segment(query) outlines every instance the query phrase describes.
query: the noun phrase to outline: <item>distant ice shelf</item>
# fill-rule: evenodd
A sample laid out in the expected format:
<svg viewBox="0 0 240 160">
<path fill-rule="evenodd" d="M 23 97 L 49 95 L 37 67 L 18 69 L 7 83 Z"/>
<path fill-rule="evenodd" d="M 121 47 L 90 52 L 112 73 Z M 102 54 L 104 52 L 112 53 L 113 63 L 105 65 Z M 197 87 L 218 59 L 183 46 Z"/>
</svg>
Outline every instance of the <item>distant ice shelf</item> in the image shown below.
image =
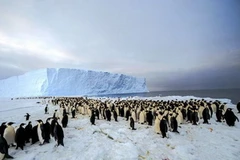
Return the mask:
<svg viewBox="0 0 240 160">
<path fill-rule="evenodd" d="M 64 96 L 101 95 L 112 94 L 133 93 L 148 92 L 145 78 L 139 78 L 122 74 L 115 74 L 107 72 L 100 72 L 88 70 L 73 69 L 61 68 L 47 68 L 28 72 L 19 76 L 14 76 L 0 81 L 0 97 L 19 97 L 42 96 Z"/>
</svg>

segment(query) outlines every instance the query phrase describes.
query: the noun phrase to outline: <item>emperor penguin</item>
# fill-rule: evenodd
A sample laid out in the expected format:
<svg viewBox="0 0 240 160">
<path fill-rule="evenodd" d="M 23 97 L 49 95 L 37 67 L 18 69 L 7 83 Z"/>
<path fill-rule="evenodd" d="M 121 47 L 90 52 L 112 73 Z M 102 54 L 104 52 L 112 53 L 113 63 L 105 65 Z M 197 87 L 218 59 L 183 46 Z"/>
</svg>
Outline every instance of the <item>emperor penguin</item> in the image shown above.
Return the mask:
<svg viewBox="0 0 240 160">
<path fill-rule="evenodd" d="M 27 114 L 23 117 L 26 117 L 26 121 L 28 121 L 30 116 L 29 113 L 25 113 Z"/>
<path fill-rule="evenodd" d="M 64 137 L 64 133 L 62 127 L 58 124 L 57 120 L 55 123 L 54 132 L 54 136 L 56 143 L 57 141 L 57 146 L 61 145 L 64 146 L 64 142 L 63 141 Z"/>
<path fill-rule="evenodd" d="M 134 120 L 131 116 L 130 119 L 130 126 L 132 130 L 136 130 L 134 127 Z"/>
<path fill-rule="evenodd" d="M 38 124 L 37 125 L 37 133 L 39 141 L 40 141 L 40 145 L 43 145 L 44 141 L 45 135 L 43 124 L 43 121 L 41 120 L 37 120 Z"/>
<path fill-rule="evenodd" d="M 177 116 L 176 112 L 175 114 L 174 112 L 170 119 L 170 126 L 172 130 L 172 132 L 174 132 L 179 133 L 178 128 L 178 123 L 176 118 Z"/>
<path fill-rule="evenodd" d="M 51 126 L 49 122 L 49 120 L 52 118 L 47 118 L 46 122 L 43 124 L 44 132 L 45 136 L 44 140 L 44 144 L 45 142 L 48 143 L 49 143 L 50 139 L 51 131 Z"/>
<path fill-rule="evenodd" d="M 239 121 L 238 117 L 234 114 L 231 108 L 228 108 L 225 113 L 224 116 L 225 119 L 227 124 L 230 126 L 234 126 L 235 124 L 236 119 L 239 123 Z"/>
<path fill-rule="evenodd" d="M 153 115 L 151 110 L 148 110 L 147 114 L 146 112 L 146 117 L 148 124 L 148 125 L 152 126 L 153 116 Z"/>
<path fill-rule="evenodd" d="M 25 128 L 25 142 L 28 143 L 30 142 L 30 138 L 32 137 L 32 125 L 30 120 Z"/>
<path fill-rule="evenodd" d="M 139 122 L 140 124 L 144 124 L 145 121 L 144 110 L 142 109 L 139 116 Z"/>
<path fill-rule="evenodd" d="M 205 108 L 203 110 L 202 115 L 204 122 L 203 123 L 209 124 L 208 119 L 209 121 L 210 117 L 209 109 L 206 105 Z"/>
<path fill-rule="evenodd" d="M 113 116 L 116 122 L 118 122 L 117 118 L 118 116 L 116 110 L 113 110 Z"/>
<path fill-rule="evenodd" d="M 4 158 L 13 159 L 13 157 L 8 154 L 8 149 L 9 147 L 5 138 L 1 135 L 0 136 L 0 160 L 3 160 Z"/>
<path fill-rule="evenodd" d="M 26 124 L 25 123 L 21 123 L 19 127 L 16 131 L 15 141 L 17 146 L 16 147 L 17 150 L 19 146 L 22 150 L 23 150 L 23 149 L 25 145 L 25 138 L 26 140 L 25 135 L 25 129 L 22 127 Z"/>
<path fill-rule="evenodd" d="M 240 101 L 237 103 L 237 108 L 239 114 L 240 112 Z"/>
<path fill-rule="evenodd" d="M 92 115 L 91 113 L 90 121 L 92 125 L 95 125 L 95 114 L 93 109 L 92 111 Z"/>
<path fill-rule="evenodd" d="M 76 112 L 75 106 L 74 108 L 73 106 L 71 110 L 72 116 L 72 118 L 75 118 Z"/>
<path fill-rule="evenodd" d="M 48 113 L 49 108 L 48 110 L 48 104 L 46 104 L 45 110 L 45 114 L 49 114 Z"/>
<path fill-rule="evenodd" d="M 63 117 L 61 123 L 62 121 L 62 127 L 65 128 L 67 127 L 68 121 L 68 114 L 66 113 L 62 115 L 64 116 Z"/>
<path fill-rule="evenodd" d="M 159 116 L 157 112 L 156 115 L 154 126 L 154 129 L 157 134 L 160 134 L 160 120 L 161 116 L 160 115 Z"/>
<path fill-rule="evenodd" d="M 8 144 L 9 145 L 16 146 L 14 145 L 15 139 L 15 135 L 16 135 L 14 127 L 11 125 L 15 123 L 11 122 L 9 122 L 7 125 L 6 129 L 4 131 L 3 137 L 5 138 Z"/>
<path fill-rule="evenodd" d="M 163 138 L 167 137 L 166 134 L 168 131 L 168 129 L 167 120 L 165 116 L 164 115 L 160 121 L 160 130 L 162 135 L 162 139 Z"/>
</svg>

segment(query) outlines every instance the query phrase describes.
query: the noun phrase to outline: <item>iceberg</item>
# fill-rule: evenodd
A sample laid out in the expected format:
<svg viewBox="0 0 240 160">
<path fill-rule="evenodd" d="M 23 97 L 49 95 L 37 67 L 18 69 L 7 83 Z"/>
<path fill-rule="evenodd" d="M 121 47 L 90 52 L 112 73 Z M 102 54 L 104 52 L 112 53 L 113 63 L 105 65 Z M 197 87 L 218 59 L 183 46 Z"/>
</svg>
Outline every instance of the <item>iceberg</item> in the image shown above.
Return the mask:
<svg viewBox="0 0 240 160">
<path fill-rule="evenodd" d="M 135 93 L 148 92 L 145 78 L 139 78 L 122 74 L 117 74 L 106 72 L 102 72 L 87 70 L 76 69 L 60 68 L 46 68 L 28 72 L 19 76 L 14 76 L 0 81 L 0 97 L 22 97 L 45 96 L 79 96 L 102 95 L 112 94 Z"/>
</svg>

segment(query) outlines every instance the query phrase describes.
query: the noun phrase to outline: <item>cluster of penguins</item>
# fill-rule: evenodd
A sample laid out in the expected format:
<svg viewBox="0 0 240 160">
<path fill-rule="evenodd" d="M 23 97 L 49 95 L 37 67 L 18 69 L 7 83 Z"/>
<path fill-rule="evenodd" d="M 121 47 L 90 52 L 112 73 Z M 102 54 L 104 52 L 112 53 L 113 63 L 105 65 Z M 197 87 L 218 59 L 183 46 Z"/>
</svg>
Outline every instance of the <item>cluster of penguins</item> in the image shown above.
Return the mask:
<svg viewBox="0 0 240 160">
<path fill-rule="evenodd" d="M 45 143 L 50 143 L 51 136 L 52 137 L 53 137 L 57 143 L 56 146 L 60 145 L 64 146 L 63 140 L 64 138 L 64 134 L 63 130 L 56 117 L 54 112 L 53 117 L 47 118 L 45 123 L 40 119 L 35 121 L 38 123 L 34 126 L 32 126 L 32 121 L 29 121 L 30 115 L 31 114 L 26 113 L 25 117 L 28 122 L 27 126 L 25 123 L 21 123 L 18 128 L 15 129 L 12 125 L 15 123 L 13 122 L 3 122 L 0 127 L 0 160 L 2 160 L 6 158 L 12 159 L 13 157 L 8 154 L 8 151 L 9 147 L 16 147 L 16 149 L 21 148 L 19 149 L 24 149 L 25 144 L 29 143 L 34 144 L 39 141 L 41 146 Z M 45 110 L 45 114 L 49 113 L 48 112 L 48 105 L 46 105 Z"/>
<path fill-rule="evenodd" d="M 22 122 L 16 130 L 12 126 L 13 122 L 3 122 L 0 127 L 0 160 L 7 158 L 14 158 L 8 154 L 8 148 L 15 145 L 17 150 L 19 148 L 23 149 L 26 143 L 30 143 L 34 144 L 39 141 L 41 146 L 45 143 L 49 143 L 52 136 L 56 140 L 57 146 L 60 145 L 64 146 L 63 140 L 64 138 L 64 133 L 62 127 L 67 128 L 70 113 L 72 118 L 76 118 L 76 114 L 85 115 L 89 115 L 91 124 L 95 126 L 95 121 L 101 119 L 109 121 L 113 119 L 118 123 L 118 116 L 122 117 L 127 121 L 129 121 L 130 129 L 136 130 L 135 125 L 136 122 L 143 125 L 154 126 L 154 130 L 157 134 L 161 134 L 163 138 L 167 137 L 167 132 L 170 131 L 179 133 L 178 128 L 181 124 L 190 123 L 193 125 L 198 125 L 201 118 L 204 124 L 209 124 L 209 121 L 215 113 L 217 122 L 225 122 L 230 126 L 234 126 L 236 120 L 240 121 L 234 113 L 231 108 L 227 108 L 226 104 L 219 101 L 211 101 L 192 99 L 183 101 L 173 100 L 169 101 L 157 100 L 138 100 L 128 99 L 124 100 L 120 99 L 114 100 L 101 98 L 99 99 L 89 99 L 86 97 L 59 97 L 51 100 L 51 103 L 60 107 L 55 110 L 52 117 L 46 119 L 45 124 L 41 119 L 37 120 L 37 124 L 33 128 L 30 120 L 27 125 Z M 45 108 L 45 114 L 48 114 L 48 103 Z M 25 116 L 28 122 L 30 116 L 27 112 Z M 240 101 L 237 105 L 238 112 L 240 113 Z"/>
<path fill-rule="evenodd" d="M 157 100 L 158 101 L 150 100 L 133 100 L 129 99 L 125 100 L 117 99 L 119 100 L 101 99 L 91 99 L 80 97 L 76 98 L 57 98 L 51 101 L 54 105 L 58 105 L 60 106 L 59 110 L 56 110 L 56 115 L 59 115 L 58 119 L 62 119 L 62 126 L 65 127 L 67 126 L 68 117 L 68 113 L 72 113 L 72 119 L 78 113 L 82 115 L 89 115 L 91 124 L 94 125 L 96 120 L 103 119 L 109 121 L 113 118 L 117 123 L 118 119 L 118 116 L 123 117 L 130 122 L 130 128 L 133 130 L 137 130 L 134 126 L 136 121 L 140 124 L 146 124 L 150 126 L 154 125 L 154 129 L 157 134 L 161 134 L 163 138 L 168 136 L 166 134 L 169 130 L 173 132 L 179 133 L 178 128 L 180 124 L 189 123 L 193 125 L 199 124 L 199 120 L 202 119 L 204 124 L 210 124 L 209 121 L 215 113 L 217 122 L 226 122 L 230 126 L 234 126 L 236 120 L 239 121 L 239 120 L 232 110 L 232 108 L 227 108 L 226 103 L 223 103 L 217 100 L 215 101 L 207 101 L 204 99 L 199 100 L 195 99 L 192 99 L 184 101 L 173 100 L 169 101 Z M 240 111 L 240 102 L 237 106 L 239 113 Z"/>
</svg>

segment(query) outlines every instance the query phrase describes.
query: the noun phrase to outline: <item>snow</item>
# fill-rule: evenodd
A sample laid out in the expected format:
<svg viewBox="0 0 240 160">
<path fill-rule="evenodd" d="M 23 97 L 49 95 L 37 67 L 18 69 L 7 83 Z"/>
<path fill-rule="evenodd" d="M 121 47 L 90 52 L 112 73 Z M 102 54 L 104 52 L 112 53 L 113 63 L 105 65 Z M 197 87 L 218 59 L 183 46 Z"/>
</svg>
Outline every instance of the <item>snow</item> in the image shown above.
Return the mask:
<svg viewBox="0 0 240 160">
<path fill-rule="evenodd" d="M 138 78 L 121 74 L 115 74 L 107 72 L 99 72 L 88 70 L 73 69 L 61 68 L 47 68 L 25 73 L 25 74 L 18 76 L 11 77 L 0 81 L 0 97 L 15 97 L 38 96 L 64 96 L 95 95 L 112 94 L 131 93 L 148 92 L 146 84 L 146 80 L 143 78 Z"/>
<path fill-rule="evenodd" d="M 123 117 L 118 117 L 119 122 L 102 120 L 96 120 L 96 125 L 90 125 L 89 116 L 77 114 L 77 119 L 69 119 L 68 127 L 63 129 L 65 136 L 64 141 L 65 147 L 59 146 L 55 148 L 55 142 L 52 138 L 50 143 L 40 146 L 39 142 L 33 145 L 27 144 L 23 150 L 16 150 L 12 146 L 9 150 L 10 155 L 14 157 L 14 159 L 19 160 L 33 159 L 38 160 L 46 159 L 71 160 L 79 159 L 98 160 L 124 160 L 147 159 L 190 160 L 202 160 L 215 159 L 224 160 L 228 159 L 235 160 L 239 160 L 240 148 L 240 123 L 237 121 L 234 127 L 230 127 L 224 123 L 217 123 L 215 115 L 210 120 L 210 124 L 203 124 L 201 119 L 200 124 L 196 126 L 189 124 L 184 124 L 178 129 L 180 134 L 168 132 L 169 138 L 163 138 L 154 132 L 154 127 L 135 123 L 137 130 L 129 130 L 129 123 Z M 7 121 L 12 121 L 16 123 L 12 126 L 17 127 L 21 122 L 26 122 L 24 116 L 27 112 L 31 115 L 30 119 L 35 126 L 35 120 L 40 119 L 44 121 L 53 114 L 54 110 L 60 108 L 49 103 L 49 115 L 44 114 L 45 104 L 40 103 L 43 99 L 9 99 L 5 98 L 0 100 L 0 123 Z M 195 97 L 190 96 L 186 97 L 176 96 L 170 97 L 151 97 L 147 99 L 157 100 L 188 100 Z M 240 115 L 236 113 L 236 106 L 230 103 L 228 99 L 218 99 L 222 102 L 227 102 L 228 107 L 233 108 L 234 113 L 240 118 Z M 147 97 L 133 97 L 128 99 L 145 99 Z"/>
</svg>

